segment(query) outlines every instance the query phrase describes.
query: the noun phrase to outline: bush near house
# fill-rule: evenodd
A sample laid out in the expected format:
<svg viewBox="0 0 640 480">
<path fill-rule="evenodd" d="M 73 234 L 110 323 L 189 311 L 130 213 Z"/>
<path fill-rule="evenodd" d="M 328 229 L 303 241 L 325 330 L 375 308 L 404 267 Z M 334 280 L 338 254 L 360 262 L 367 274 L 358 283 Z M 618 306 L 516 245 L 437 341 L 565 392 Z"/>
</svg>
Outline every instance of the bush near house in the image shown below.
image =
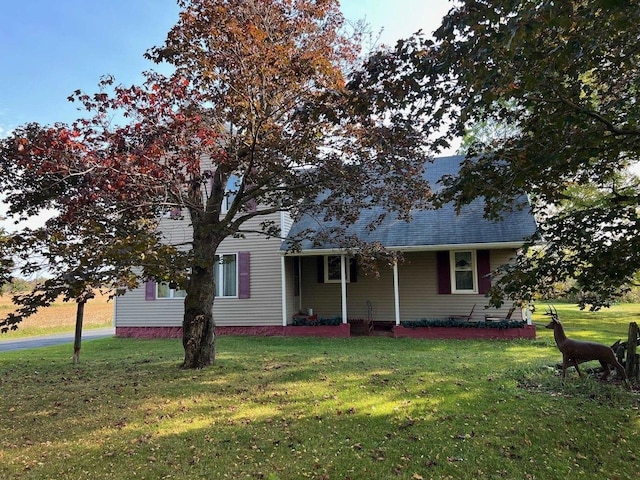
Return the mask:
<svg viewBox="0 0 640 480">
<path fill-rule="evenodd" d="M 440 319 L 436 318 L 432 319 L 426 318 L 418 320 L 401 322 L 401 325 L 408 328 L 431 327 L 442 327 L 465 328 L 493 328 L 497 329 L 522 328 L 527 324 L 523 321 L 505 320 L 485 322 L 472 322 L 462 319 Z"/>
</svg>

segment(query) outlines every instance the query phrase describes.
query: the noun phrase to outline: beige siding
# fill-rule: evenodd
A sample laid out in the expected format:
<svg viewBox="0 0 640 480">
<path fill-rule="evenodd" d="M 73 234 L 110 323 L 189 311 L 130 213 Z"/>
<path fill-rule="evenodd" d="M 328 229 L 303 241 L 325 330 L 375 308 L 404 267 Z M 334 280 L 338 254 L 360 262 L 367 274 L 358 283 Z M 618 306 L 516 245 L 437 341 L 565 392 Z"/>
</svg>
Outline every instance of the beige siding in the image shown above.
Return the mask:
<svg viewBox="0 0 640 480">
<path fill-rule="evenodd" d="M 277 238 L 266 239 L 262 236 L 255 234 L 249 234 L 243 239 L 227 238 L 217 250 L 221 254 L 242 251 L 251 251 L 250 268 L 251 293 L 249 299 L 221 298 L 216 298 L 214 302 L 214 317 L 218 326 L 247 326 L 282 325 L 281 288 L 281 258 L 279 252 L 281 240 Z M 259 223 L 265 220 L 264 216 L 258 220 L 254 219 L 255 225 L 245 225 L 247 229 L 259 227 Z M 274 220 L 279 221 L 279 213 Z"/>
<path fill-rule="evenodd" d="M 189 249 L 192 236 L 191 224 L 187 214 L 186 214 L 174 219 L 170 218 L 162 218 L 159 223 L 159 229 L 162 233 L 162 237 L 163 243 L 175 246 L 183 250 Z"/>
<path fill-rule="evenodd" d="M 293 222 L 293 220 L 291 216 L 288 212 L 282 212 L 281 215 L 281 234 L 282 238 L 286 238 L 292 226 Z"/>
<path fill-rule="evenodd" d="M 281 269 L 279 249 L 281 241 L 276 238 L 267 239 L 257 234 L 247 234 L 245 238 L 227 238 L 218 249 L 219 254 L 247 251 L 251 252 L 250 261 L 250 299 L 218 298 L 214 301 L 214 317 L 217 325 L 223 326 L 228 325 L 239 326 L 252 325 L 282 325 L 281 292 Z M 183 317 L 183 299 L 158 299 L 150 301 L 145 300 L 145 291 L 143 286 L 118 298 L 115 305 L 115 318 L 116 326 L 181 326 Z M 181 220 L 163 220 L 162 230 L 168 242 L 175 244 L 185 244 L 187 249 L 192 234 L 188 219 Z M 258 229 L 260 222 L 270 219 L 280 221 L 280 214 L 275 214 L 271 217 L 256 217 L 244 226 L 248 229 Z"/>
<path fill-rule="evenodd" d="M 453 315 L 468 315 L 475 303 L 474 319 L 481 320 L 486 314 L 506 316 L 510 304 L 497 311 L 495 309 L 485 310 L 488 300 L 484 295 L 456 294 L 438 295 L 436 257 L 435 252 L 406 253 L 404 262 L 398 266 L 399 280 L 400 314 L 401 320 L 416 320 L 422 318 L 443 318 Z M 372 303 L 374 320 L 383 321 L 395 321 L 394 302 L 393 271 L 388 267 L 380 267 L 378 278 L 360 273 L 357 282 L 347 284 L 347 309 L 349 318 L 367 318 L 367 301 Z M 317 277 L 317 257 L 302 257 L 302 304 L 304 309 L 311 307 L 320 316 L 341 316 L 341 300 L 340 285 L 319 283 Z M 491 269 L 507 262 L 514 252 L 510 250 L 491 250 Z M 512 318 L 518 318 L 518 313 Z"/>
</svg>

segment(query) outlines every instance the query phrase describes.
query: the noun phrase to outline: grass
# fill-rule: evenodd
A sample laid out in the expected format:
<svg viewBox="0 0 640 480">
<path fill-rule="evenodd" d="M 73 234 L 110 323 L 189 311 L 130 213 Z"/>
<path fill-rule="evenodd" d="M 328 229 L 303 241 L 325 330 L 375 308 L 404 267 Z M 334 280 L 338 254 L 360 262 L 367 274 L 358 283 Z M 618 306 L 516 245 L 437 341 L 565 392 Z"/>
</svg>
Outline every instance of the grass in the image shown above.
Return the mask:
<svg viewBox="0 0 640 480">
<path fill-rule="evenodd" d="M 341 339 L 258 337 L 219 337 L 216 365 L 201 371 L 181 371 L 182 348 L 180 340 L 102 339 L 84 343 L 80 366 L 71 366 L 69 346 L 0 353 L 0 478 L 37 479 L 49 478 L 244 479 L 284 480 L 289 479 L 499 479 L 636 478 L 640 439 L 639 397 L 614 384 L 602 384 L 591 378 L 578 379 L 573 369 L 564 387 L 552 366 L 561 359 L 549 330 L 540 330 L 536 341 L 445 341 L 364 337 Z M 567 306 L 557 306 L 569 335 L 609 342 L 626 335 L 627 323 L 640 313 L 640 305 L 605 312 L 598 323 Z"/>
<path fill-rule="evenodd" d="M 58 301 L 49 307 L 42 309 L 36 314 L 20 323 L 17 330 L 11 330 L 5 333 L 0 333 L 0 340 L 21 338 L 40 335 L 70 332 L 74 331 L 76 319 L 76 303 Z M 113 326 L 113 303 L 108 301 L 108 297 L 97 294 L 96 298 L 91 300 L 86 304 L 83 322 L 83 330 L 109 327 Z M 0 318 L 14 310 L 10 295 L 0 295 Z"/>
</svg>

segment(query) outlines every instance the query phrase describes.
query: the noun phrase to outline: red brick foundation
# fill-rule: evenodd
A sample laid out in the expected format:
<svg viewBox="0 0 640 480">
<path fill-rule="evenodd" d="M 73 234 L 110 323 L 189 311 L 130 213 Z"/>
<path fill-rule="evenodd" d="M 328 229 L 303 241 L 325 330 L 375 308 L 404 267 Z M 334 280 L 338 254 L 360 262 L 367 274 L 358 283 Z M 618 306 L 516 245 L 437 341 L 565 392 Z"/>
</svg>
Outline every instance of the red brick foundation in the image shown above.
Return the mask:
<svg viewBox="0 0 640 480">
<path fill-rule="evenodd" d="M 444 327 L 425 327 L 409 328 L 401 326 L 394 326 L 393 331 L 394 337 L 399 338 L 447 339 L 536 339 L 536 334 L 535 325 L 527 325 L 523 328 L 498 329 L 496 328 L 466 328 Z"/>
<path fill-rule="evenodd" d="M 448 339 L 536 339 L 535 325 L 528 325 L 523 328 L 502 329 L 490 328 L 421 327 L 409 328 L 398 326 L 393 326 L 393 336 L 397 338 Z M 336 326 L 270 326 L 234 327 L 224 326 L 216 327 L 216 335 L 275 336 L 310 336 L 332 338 L 346 338 L 351 337 L 350 324 L 341 324 Z M 116 327 L 116 336 L 131 338 L 182 338 L 182 327 Z"/>
<path fill-rule="evenodd" d="M 270 336 L 312 336 L 332 338 L 339 338 L 350 337 L 350 325 L 346 324 L 342 324 L 335 326 L 269 326 L 220 326 L 216 327 L 216 335 L 222 336 L 227 335 Z M 130 338 L 182 338 L 182 327 L 116 327 L 116 336 Z"/>
<path fill-rule="evenodd" d="M 284 327 L 284 336 L 316 336 L 330 338 L 347 338 L 351 336 L 351 325 L 347 324 L 339 324 L 341 325 L 303 326 L 290 326 Z"/>
<path fill-rule="evenodd" d="M 182 327 L 116 327 L 116 337 L 133 338 L 182 338 Z"/>
</svg>

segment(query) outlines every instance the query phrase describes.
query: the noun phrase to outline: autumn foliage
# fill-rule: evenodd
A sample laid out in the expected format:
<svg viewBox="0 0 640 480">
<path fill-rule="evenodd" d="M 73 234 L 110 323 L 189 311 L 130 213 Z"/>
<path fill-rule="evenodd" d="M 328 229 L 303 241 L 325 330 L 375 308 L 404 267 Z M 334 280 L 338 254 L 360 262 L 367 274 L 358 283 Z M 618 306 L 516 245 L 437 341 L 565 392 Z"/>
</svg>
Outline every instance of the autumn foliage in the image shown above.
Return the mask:
<svg viewBox="0 0 640 480">
<path fill-rule="evenodd" d="M 364 202 L 380 202 L 404 216 L 427 203 L 428 188 L 421 176 L 427 156 L 423 147 L 431 127 L 414 114 L 411 101 L 398 90 L 390 96 L 375 88 L 363 88 L 368 67 L 358 66 L 360 32 L 346 25 L 336 0 L 180 0 L 181 16 L 163 44 L 147 51 L 148 59 L 169 64 L 175 70 L 167 76 L 148 71 L 143 85 L 126 87 L 105 76 L 96 95 L 77 91 L 71 97 L 87 114 L 72 124 L 47 127 L 31 124 L 18 129 L 2 145 L 3 168 L 10 174 L 3 181 L 13 215 L 30 216 L 46 208 L 55 212 L 43 232 L 24 232 L 25 238 L 37 235 L 44 250 L 59 249 L 48 261 L 83 285 L 96 279 L 115 289 L 130 288 L 146 278 L 177 280 L 186 291 L 184 325 L 185 368 L 202 368 L 214 362 L 213 278 L 214 256 L 219 243 L 229 235 L 240 235 L 248 219 L 284 210 L 294 215 L 317 212 L 344 225 L 356 220 Z M 185 252 L 161 243 L 156 227 L 161 212 L 178 208 L 194 228 L 191 249 Z M 233 201 L 223 212 L 226 187 L 231 178 L 239 179 Z M 275 225 L 263 222 L 264 235 L 280 235 Z M 74 251 L 81 242 L 88 248 Z"/>
</svg>

